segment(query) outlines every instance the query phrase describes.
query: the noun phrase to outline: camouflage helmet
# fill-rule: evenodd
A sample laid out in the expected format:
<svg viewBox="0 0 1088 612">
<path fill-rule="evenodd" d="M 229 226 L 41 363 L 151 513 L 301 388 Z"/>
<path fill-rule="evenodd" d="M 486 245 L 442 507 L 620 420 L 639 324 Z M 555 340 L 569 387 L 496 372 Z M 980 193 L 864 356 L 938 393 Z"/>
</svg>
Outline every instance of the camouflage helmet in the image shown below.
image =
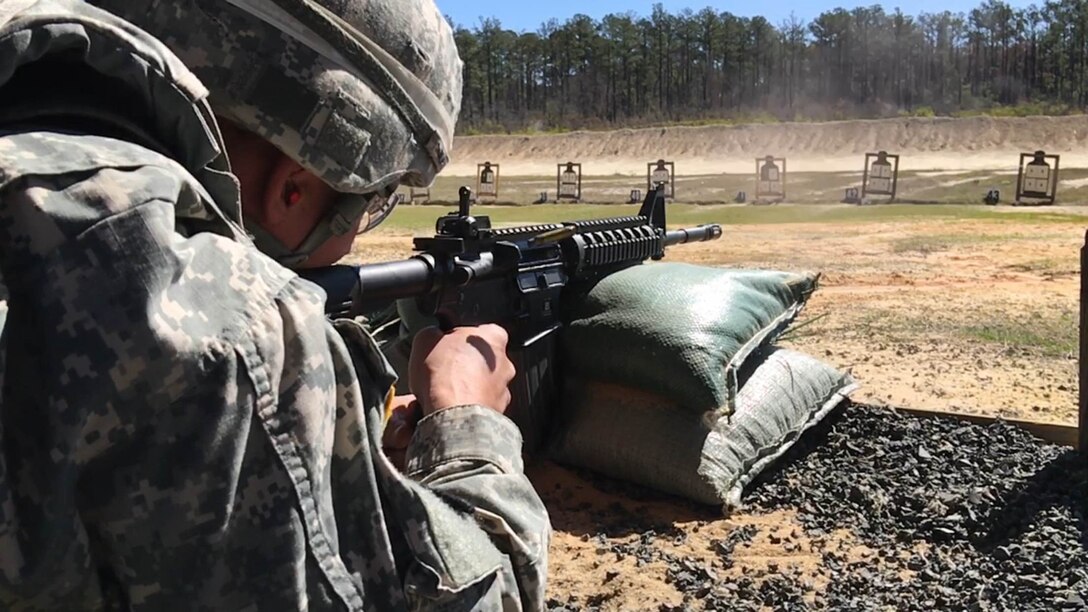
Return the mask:
<svg viewBox="0 0 1088 612">
<path fill-rule="evenodd" d="M 344 195 L 328 218 L 297 249 L 289 249 L 258 228 L 250 228 L 261 249 L 288 265 L 297 265 L 333 234 L 347 233 L 362 214 L 369 215 L 362 228 L 369 229 L 385 218 L 397 201 L 391 197 L 398 185 L 427 186 L 447 163 L 461 102 L 462 66 L 451 29 L 432 0 L 153 0 L 149 3 L 126 0 L 91 0 L 161 39 L 208 86 L 212 108 L 220 115 L 261 136 Z"/>
</svg>

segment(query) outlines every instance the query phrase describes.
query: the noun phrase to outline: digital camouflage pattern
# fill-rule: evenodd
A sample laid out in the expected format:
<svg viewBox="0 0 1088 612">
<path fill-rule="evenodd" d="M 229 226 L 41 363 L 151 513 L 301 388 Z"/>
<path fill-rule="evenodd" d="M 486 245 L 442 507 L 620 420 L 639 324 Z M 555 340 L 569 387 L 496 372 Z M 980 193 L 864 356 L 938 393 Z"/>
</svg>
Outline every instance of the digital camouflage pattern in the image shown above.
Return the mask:
<svg viewBox="0 0 1088 612">
<path fill-rule="evenodd" d="M 79 0 L 0 0 L 0 272 L 11 297 L 0 352 L 0 610 L 144 609 L 148 610 L 541 609 L 550 529 L 546 511 L 522 472 L 519 431 L 508 419 L 484 407 L 464 406 L 433 415 L 420 423 L 403 475 L 380 452 L 384 400 L 394 376 L 369 335 L 354 321 L 327 322 L 322 292 L 256 250 L 237 225 L 238 197 L 198 81 L 158 42 Z M 63 53 L 64 65 L 48 61 Z"/>
</svg>

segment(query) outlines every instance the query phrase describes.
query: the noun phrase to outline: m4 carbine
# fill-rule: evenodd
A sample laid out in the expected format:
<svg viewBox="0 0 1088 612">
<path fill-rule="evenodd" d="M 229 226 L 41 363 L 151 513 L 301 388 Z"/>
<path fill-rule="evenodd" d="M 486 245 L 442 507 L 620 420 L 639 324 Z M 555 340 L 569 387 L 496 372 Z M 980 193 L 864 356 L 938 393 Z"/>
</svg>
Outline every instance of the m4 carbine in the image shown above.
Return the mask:
<svg viewBox="0 0 1088 612">
<path fill-rule="evenodd" d="M 335 266 L 307 272 L 304 276 L 322 286 L 328 294 L 327 312 L 331 317 L 352 316 L 381 309 L 396 300 L 413 298 L 422 314 L 434 315 L 444 329 L 493 323 L 504 326 L 509 335 L 508 353 L 518 372 L 511 388 L 512 402 L 506 414 L 521 428 L 527 454 L 536 451 L 551 431 L 558 391 L 558 332 L 563 328 L 563 296 L 569 291 L 583 291 L 604 276 L 651 259 L 662 259 L 667 246 L 719 239 L 723 233 L 720 224 L 668 231 L 665 222 L 664 186 L 658 185 L 646 198 L 638 215 L 590 220 L 503 228 L 492 227 L 489 217 L 471 215 L 469 188 L 460 188 L 459 211 L 438 218 L 435 236 L 413 240 L 418 255 L 405 260 L 355 266 Z"/>
</svg>

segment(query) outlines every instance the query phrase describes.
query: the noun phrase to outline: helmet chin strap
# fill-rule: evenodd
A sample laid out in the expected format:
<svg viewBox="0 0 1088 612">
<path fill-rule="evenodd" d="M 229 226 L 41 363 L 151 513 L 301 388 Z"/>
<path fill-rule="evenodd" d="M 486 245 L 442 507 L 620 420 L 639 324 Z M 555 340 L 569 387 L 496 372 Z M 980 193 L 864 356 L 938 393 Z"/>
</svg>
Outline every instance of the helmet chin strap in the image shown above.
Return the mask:
<svg viewBox="0 0 1088 612">
<path fill-rule="evenodd" d="M 255 223 L 249 224 L 246 229 L 252 236 L 259 249 L 285 267 L 296 269 L 302 266 L 317 249 L 332 237 L 352 233 L 356 222 L 368 209 L 371 198 L 381 196 L 342 195 L 323 220 L 319 221 L 298 247 L 294 249 L 289 248 L 281 241 Z"/>
</svg>

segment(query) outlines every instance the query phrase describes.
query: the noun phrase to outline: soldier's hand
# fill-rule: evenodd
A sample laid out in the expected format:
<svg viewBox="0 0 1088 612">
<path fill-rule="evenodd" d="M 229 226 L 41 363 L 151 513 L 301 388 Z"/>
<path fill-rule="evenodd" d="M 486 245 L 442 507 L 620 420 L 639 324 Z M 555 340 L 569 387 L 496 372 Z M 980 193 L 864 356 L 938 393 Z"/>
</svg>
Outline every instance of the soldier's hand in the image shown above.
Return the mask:
<svg viewBox="0 0 1088 612">
<path fill-rule="evenodd" d="M 477 327 L 464 327 L 445 333 L 434 327 L 424 329 L 417 333 L 413 343 L 410 364 L 410 386 L 426 415 L 448 408 L 465 405 L 482 405 L 504 413 L 511 400 L 509 385 L 515 374 L 515 369 L 506 352 L 508 335 L 502 327 L 490 324 Z"/>
</svg>

